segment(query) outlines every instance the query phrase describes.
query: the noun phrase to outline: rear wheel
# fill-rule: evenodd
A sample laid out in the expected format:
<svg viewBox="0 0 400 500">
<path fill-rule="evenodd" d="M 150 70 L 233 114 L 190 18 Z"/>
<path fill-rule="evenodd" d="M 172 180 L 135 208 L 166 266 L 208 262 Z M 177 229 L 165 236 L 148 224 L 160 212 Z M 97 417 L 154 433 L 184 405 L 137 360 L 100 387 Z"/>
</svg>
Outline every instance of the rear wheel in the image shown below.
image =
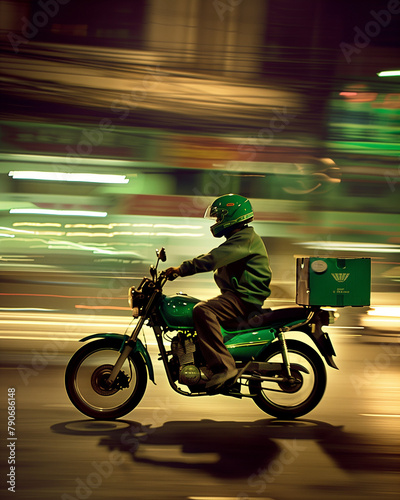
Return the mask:
<svg viewBox="0 0 400 500">
<path fill-rule="evenodd" d="M 295 363 L 304 367 L 308 372 L 292 370 L 293 379 L 282 382 L 260 381 L 251 380 L 249 384 L 250 393 L 255 395 L 253 399 L 259 408 L 270 415 L 283 419 L 292 419 L 306 414 L 316 407 L 323 395 L 326 387 L 326 371 L 324 363 L 316 351 L 306 344 L 296 340 L 286 340 L 290 364 Z M 273 342 L 259 361 L 282 363 L 283 359 L 279 342 Z M 275 373 L 276 378 L 284 376 L 284 373 Z"/>
<path fill-rule="evenodd" d="M 114 383 L 111 387 L 107 384 L 107 380 L 120 354 L 121 341 L 117 339 L 109 339 L 105 338 L 88 343 L 78 350 L 71 359 L 67 367 L 65 377 L 66 390 L 70 399 L 77 409 L 88 416 L 97 419 L 113 419 L 121 417 L 133 410 L 140 402 L 145 392 L 147 384 L 147 372 L 145 363 L 140 354 L 136 353 L 128 357 Z"/>
</svg>

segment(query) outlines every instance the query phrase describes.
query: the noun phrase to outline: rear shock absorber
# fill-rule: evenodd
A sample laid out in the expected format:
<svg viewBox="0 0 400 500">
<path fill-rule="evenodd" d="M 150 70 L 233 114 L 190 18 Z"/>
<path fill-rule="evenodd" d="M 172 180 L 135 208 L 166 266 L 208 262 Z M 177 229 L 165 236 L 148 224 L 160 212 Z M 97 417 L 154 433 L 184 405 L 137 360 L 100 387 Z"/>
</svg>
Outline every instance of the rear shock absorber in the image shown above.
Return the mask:
<svg viewBox="0 0 400 500">
<path fill-rule="evenodd" d="M 283 329 L 279 331 L 278 336 L 279 341 L 281 346 L 281 350 L 284 364 L 286 369 L 286 373 L 289 378 L 291 378 L 291 372 L 286 341 L 285 336 L 283 332 L 286 331 Z"/>
</svg>

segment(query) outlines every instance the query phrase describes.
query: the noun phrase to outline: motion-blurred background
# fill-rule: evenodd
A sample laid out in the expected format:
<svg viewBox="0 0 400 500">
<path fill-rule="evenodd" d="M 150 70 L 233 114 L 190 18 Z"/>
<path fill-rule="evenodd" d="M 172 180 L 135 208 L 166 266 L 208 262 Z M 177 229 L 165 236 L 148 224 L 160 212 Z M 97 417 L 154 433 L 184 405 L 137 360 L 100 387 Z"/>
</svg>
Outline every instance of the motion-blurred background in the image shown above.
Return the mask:
<svg viewBox="0 0 400 500">
<path fill-rule="evenodd" d="M 395 1 L 251 0 L 83 0 L 0 0 L 1 61 L 0 196 L 0 311 L 44 311 L 128 315 L 127 288 L 144 275 L 155 258 L 155 249 L 166 246 L 169 265 L 176 265 L 217 245 L 209 230 L 210 223 L 202 218 L 205 208 L 216 196 L 233 192 L 249 197 L 255 209 L 255 228 L 265 240 L 273 269 L 273 291 L 269 305 L 288 303 L 295 301 L 295 256 L 372 257 L 372 307 L 346 311 L 348 322 L 377 330 L 397 329 L 399 321 L 400 264 L 399 201 L 400 180 L 399 137 L 400 98 L 399 87 L 400 3 Z M 181 289 L 202 299 L 215 293 L 212 276 L 202 275 L 170 284 L 170 292 Z"/>
</svg>

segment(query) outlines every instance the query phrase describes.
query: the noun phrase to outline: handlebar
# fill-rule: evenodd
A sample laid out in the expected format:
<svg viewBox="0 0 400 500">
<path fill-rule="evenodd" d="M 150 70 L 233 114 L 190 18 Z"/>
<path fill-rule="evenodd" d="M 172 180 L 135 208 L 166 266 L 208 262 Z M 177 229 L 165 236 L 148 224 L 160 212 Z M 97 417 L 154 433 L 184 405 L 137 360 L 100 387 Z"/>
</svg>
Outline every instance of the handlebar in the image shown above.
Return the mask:
<svg viewBox="0 0 400 500">
<path fill-rule="evenodd" d="M 172 281 L 179 277 L 179 274 L 177 273 L 172 273 L 168 275 L 170 276 L 166 276 L 166 272 L 164 271 L 162 271 L 159 276 L 160 281 L 161 280 L 165 279 L 165 281 L 162 286 L 164 285 L 166 281 Z"/>
</svg>

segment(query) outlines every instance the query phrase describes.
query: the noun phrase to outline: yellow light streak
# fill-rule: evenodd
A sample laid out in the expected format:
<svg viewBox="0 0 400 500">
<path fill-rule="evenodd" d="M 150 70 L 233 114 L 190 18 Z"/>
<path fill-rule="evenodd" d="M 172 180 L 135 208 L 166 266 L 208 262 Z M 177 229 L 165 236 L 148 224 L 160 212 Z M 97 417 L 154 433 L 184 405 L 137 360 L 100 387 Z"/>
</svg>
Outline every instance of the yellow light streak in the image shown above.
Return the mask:
<svg viewBox="0 0 400 500">
<path fill-rule="evenodd" d="M 62 227 L 62 224 L 60 223 L 49 223 L 29 222 L 16 222 L 12 224 L 15 227 L 23 226 L 42 227 Z"/>
<path fill-rule="evenodd" d="M 382 316 L 400 318 L 400 307 L 388 306 L 376 306 L 378 307 L 374 307 L 367 311 L 368 316 Z"/>
</svg>

